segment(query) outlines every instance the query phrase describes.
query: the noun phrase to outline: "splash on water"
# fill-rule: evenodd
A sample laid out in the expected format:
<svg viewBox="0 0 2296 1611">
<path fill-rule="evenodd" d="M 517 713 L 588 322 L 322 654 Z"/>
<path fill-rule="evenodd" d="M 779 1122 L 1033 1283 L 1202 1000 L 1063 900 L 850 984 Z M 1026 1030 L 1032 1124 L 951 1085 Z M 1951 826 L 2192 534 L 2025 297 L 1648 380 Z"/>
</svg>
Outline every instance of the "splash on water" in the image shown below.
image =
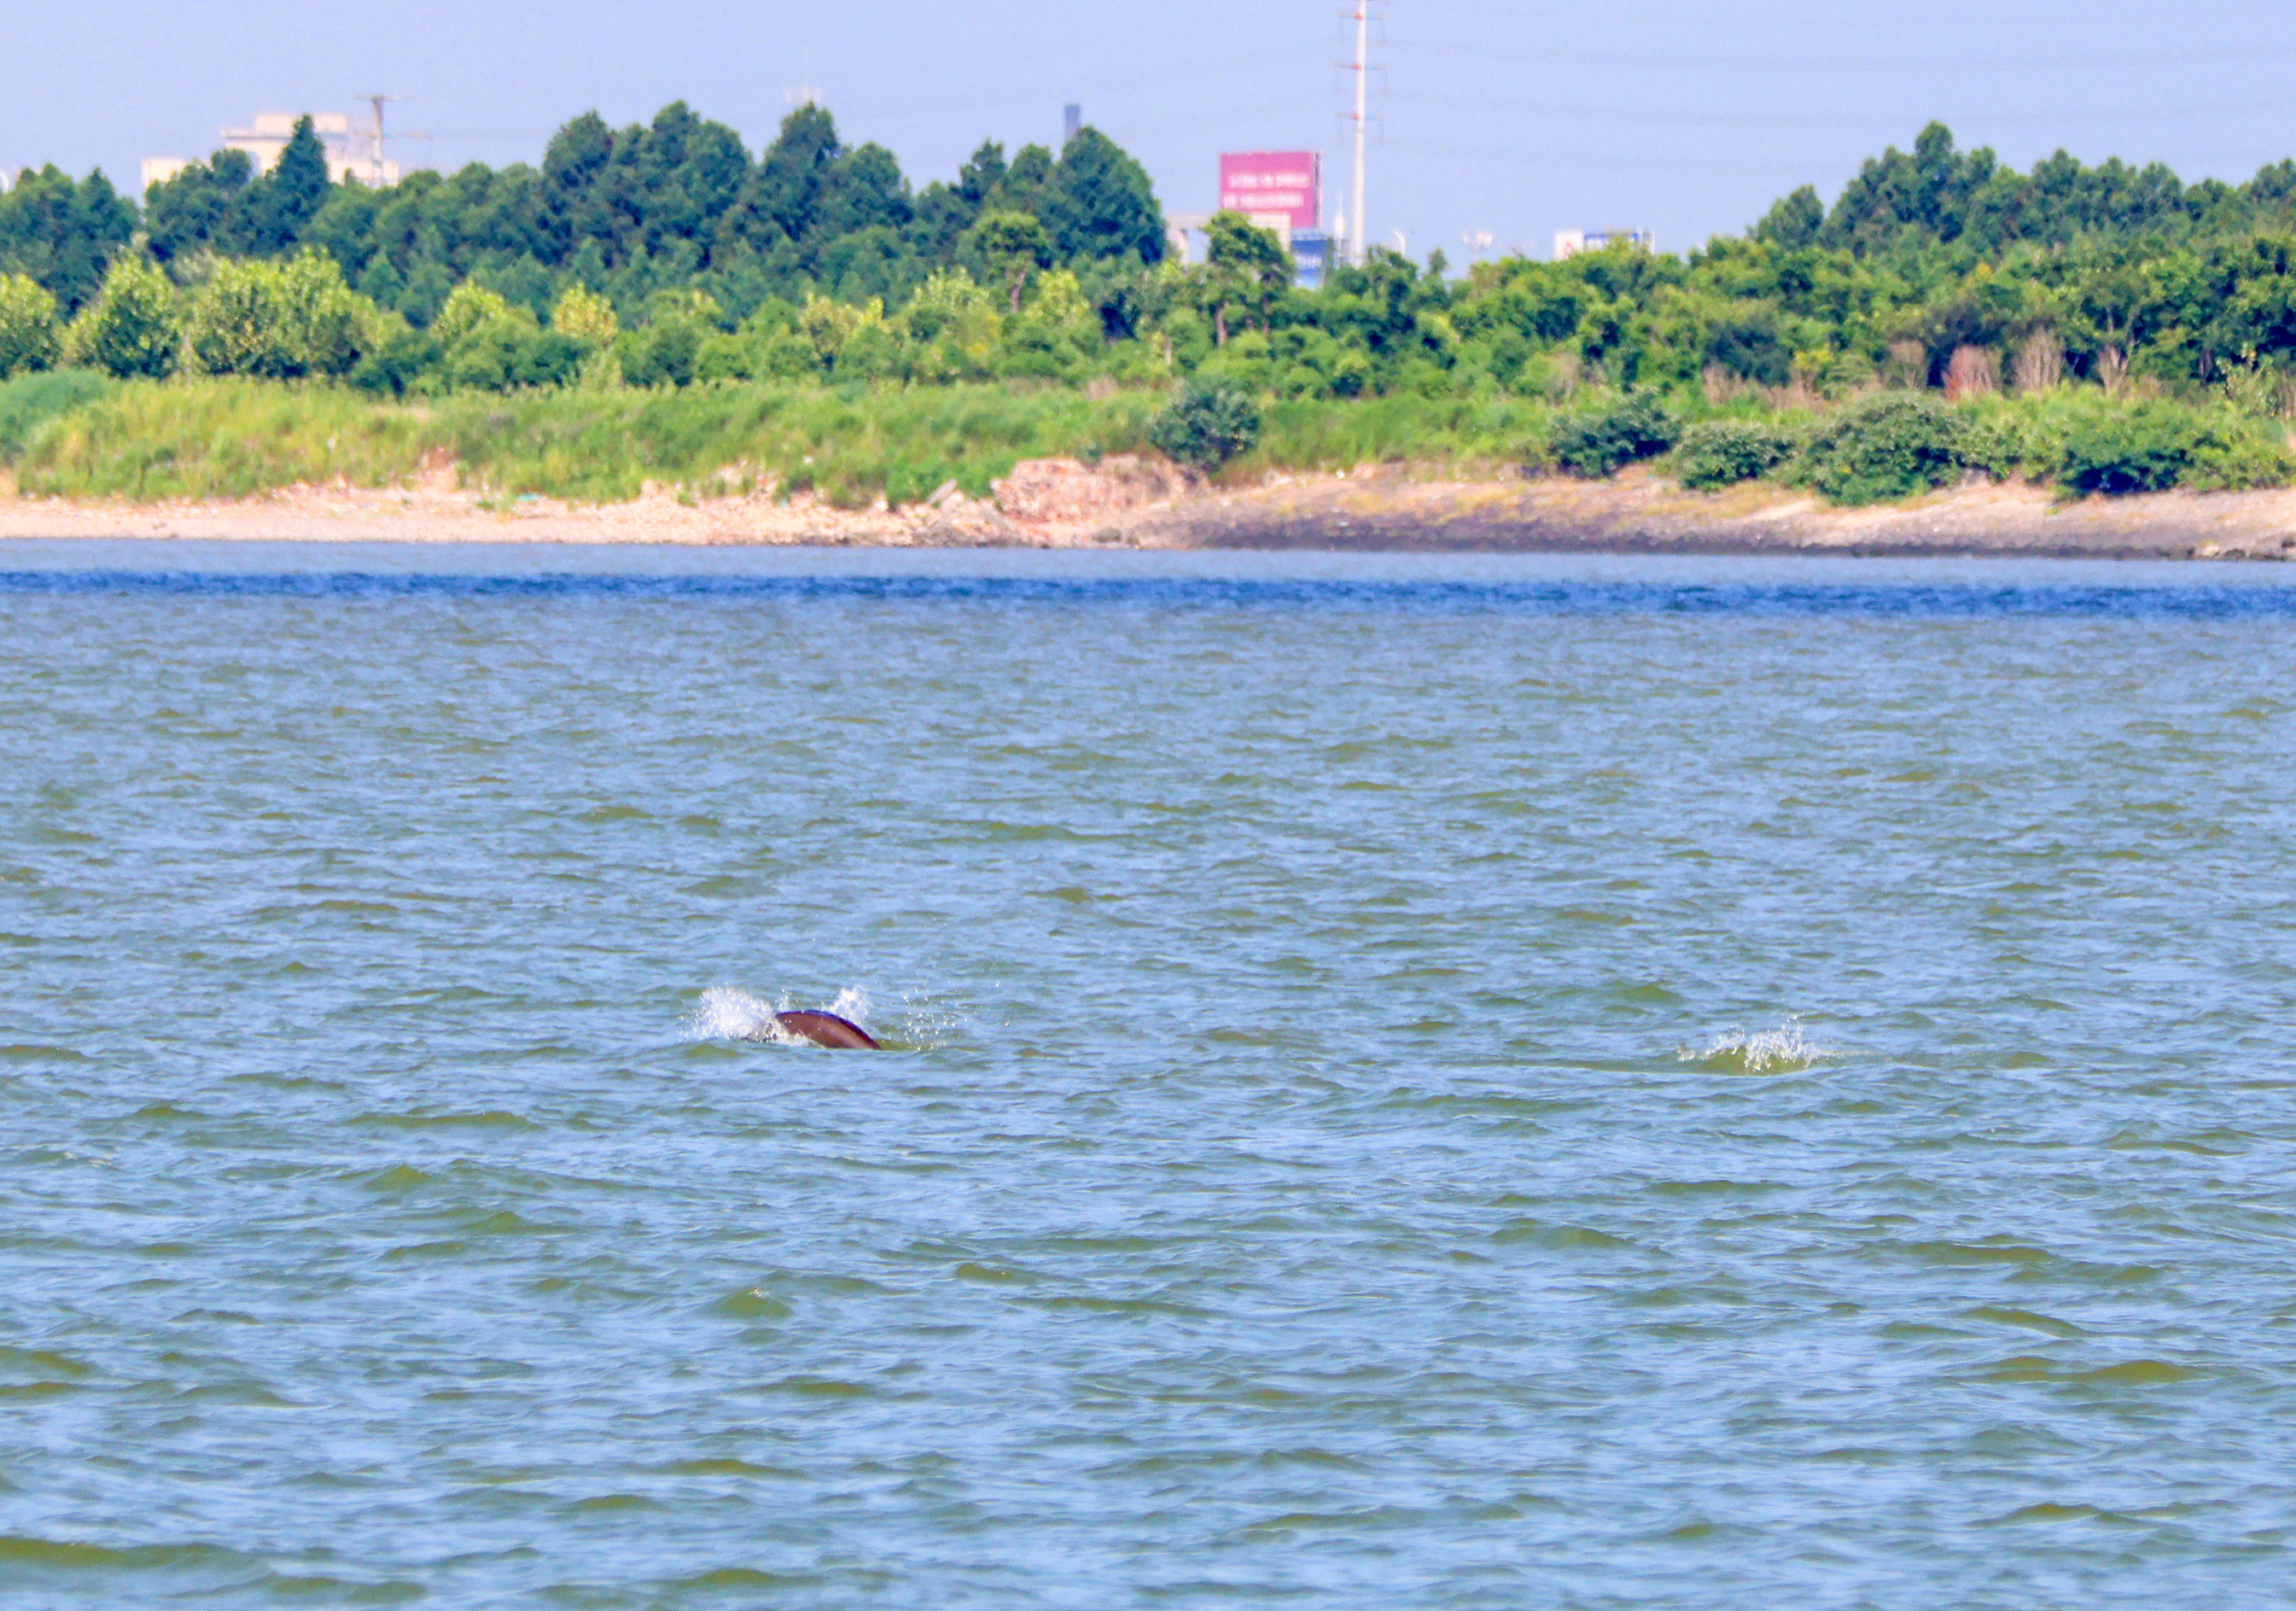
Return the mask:
<svg viewBox="0 0 2296 1611">
<path fill-rule="evenodd" d="M 749 1040 L 808 1047 L 814 1043 L 783 1031 L 775 1022 L 775 1015 L 800 1006 L 788 991 L 774 1002 L 737 987 L 720 986 L 705 989 L 686 1025 L 689 1040 Z M 873 1011 L 869 996 L 860 986 L 843 987 L 823 1009 L 867 1029 Z"/>
<path fill-rule="evenodd" d="M 883 1043 L 897 1049 L 931 1050 L 947 1046 L 958 1040 L 962 1013 L 929 994 L 905 991 L 880 1027 L 875 1005 L 865 988 L 849 984 L 818 1009 L 831 1012 L 868 1030 Z M 775 1022 L 776 1013 L 815 1005 L 784 990 L 775 1001 L 738 987 L 718 986 L 705 989 L 686 1023 L 686 1039 L 695 1041 L 743 1040 L 808 1047 L 814 1043 L 782 1032 Z"/>
<path fill-rule="evenodd" d="M 697 1040 L 750 1039 L 766 1032 L 778 1009 L 775 1005 L 747 991 L 734 987 L 712 987 L 705 990 L 687 1024 L 688 1039 Z"/>
<path fill-rule="evenodd" d="M 1677 1053 L 1679 1060 L 1718 1072 L 1758 1074 L 1796 1072 L 1812 1066 L 1824 1056 L 1826 1050 L 1810 1039 L 1798 1018 L 1792 1018 L 1776 1029 L 1751 1032 L 1736 1028 L 1717 1036 L 1702 1048 L 1684 1048 Z"/>
</svg>

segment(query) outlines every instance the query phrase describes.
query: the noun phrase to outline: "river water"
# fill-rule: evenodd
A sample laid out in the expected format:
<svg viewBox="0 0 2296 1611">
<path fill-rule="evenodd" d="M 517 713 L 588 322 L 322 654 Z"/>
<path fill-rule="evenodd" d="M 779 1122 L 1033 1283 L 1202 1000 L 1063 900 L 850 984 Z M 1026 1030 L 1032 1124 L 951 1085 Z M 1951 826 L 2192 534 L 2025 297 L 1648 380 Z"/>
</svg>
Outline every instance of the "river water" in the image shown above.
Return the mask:
<svg viewBox="0 0 2296 1611">
<path fill-rule="evenodd" d="M 2267 570 L 1957 563 L 21 545 L 0 551 L 0 1600 L 11 1607 L 430 1603 L 458 1607 L 2063 1607 L 2285 1605 L 2296 1571 L 2296 585 Z M 836 1054 L 736 1039 L 773 1006 L 840 1004 L 891 1049 Z"/>
</svg>

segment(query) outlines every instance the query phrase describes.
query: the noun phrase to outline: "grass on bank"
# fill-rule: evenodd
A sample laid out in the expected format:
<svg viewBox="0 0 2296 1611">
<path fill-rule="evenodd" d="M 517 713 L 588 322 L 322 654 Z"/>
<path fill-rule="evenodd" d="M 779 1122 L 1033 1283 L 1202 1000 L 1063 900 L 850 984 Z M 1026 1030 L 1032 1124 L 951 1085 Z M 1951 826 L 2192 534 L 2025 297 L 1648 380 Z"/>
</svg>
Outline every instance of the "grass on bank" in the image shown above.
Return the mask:
<svg viewBox="0 0 2296 1611">
<path fill-rule="evenodd" d="M 411 409 L 381 407 L 355 393 L 332 387 L 304 388 L 234 381 L 186 383 L 123 382 L 34 430 L 21 455 L 18 477 L 20 489 L 36 495 L 156 499 L 243 497 L 291 485 L 340 477 L 357 485 L 379 486 L 406 478 L 421 466 L 429 423 Z"/>
<path fill-rule="evenodd" d="M 648 481 L 707 496 L 769 484 L 788 492 L 813 489 L 840 507 L 916 502 L 949 481 L 978 497 L 1021 459 L 1146 452 L 1148 423 L 1166 400 L 1160 389 L 1094 396 L 1078 390 L 983 384 L 870 390 L 798 384 L 710 383 L 671 390 L 459 394 L 423 405 L 381 402 L 365 393 L 325 385 L 213 379 L 114 382 L 73 392 L 73 407 L 48 409 L 19 433 L 20 486 L 31 495 L 144 499 L 235 497 L 339 478 L 358 487 L 383 487 L 412 481 L 428 462 L 453 464 L 469 484 L 504 495 L 530 493 L 603 503 L 635 497 Z M 1531 401 L 1396 396 L 1352 401 L 1288 400 L 1267 407 L 1259 446 L 1234 465 L 1234 474 L 1400 462 L 1492 468 L 1537 455 L 1554 408 Z M 20 390 L 70 376 L 63 372 L 0 384 L 0 423 Z"/>
<path fill-rule="evenodd" d="M 706 495 L 768 484 L 791 492 L 812 489 L 842 507 L 916 501 L 950 480 L 978 497 L 1021 458 L 1139 451 L 1160 396 L 1134 392 L 1095 399 L 1080 392 L 983 385 L 848 393 L 798 385 L 703 385 L 679 390 L 537 390 L 507 396 L 470 393 L 421 406 L 386 403 L 343 388 L 230 380 L 121 383 L 25 431 L 19 485 L 31 495 L 148 499 L 244 497 L 287 486 L 340 479 L 357 487 L 381 487 L 411 481 L 429 461 L 454 464 L 470 485 L 603 503 L 635 497 L 649 480 Z M 0 422 L 6 413 L 19 382 L 0 387 Z"/>
<path fill-rule="evenodd" d="M 34 438 L 54 421 L 106 394 L 114 382 L 88 370 L 67 370 L 31 373 L 0 384 L 0 464 L 13 465 L 21 459 Z"/>
<path fill-rule="evenodd" d="M 949 481 L 978 497 L 1021 459 L 1146 451 L 1163 390 L 1103 392 L 996 383 L 919 387 L 718 382 L 673 389 L 461 393 L 422 404 L 390 402 L 334 385 L 229 379 L 119 382 L 63 370 L 0 383 L 0 458 L 15 464 L 20 488 L 31 495 L 148 499 L 247 497 L 299 483 L 408 484 L 429 465 L 450 465 L 471 489 L 608 503 L 636 497 L 648 481 L 705 497 L 763 487 L 816 492 L 840 507 L 911 504 Z M 1415 395 L 1264 401 L 1257 443 L 1229 465 L 1225 479 L 1247 482 L 1266 471 L 1321 471 L 1400 463 L 1474 475 L 1520 466 L 1600 477 L 1640 459 L 1695 488 L 1752 480 L 1812 488 L 1836 504 L 1900 499 L 1950 484 L 1970 471 L 2055 486 L 2064 495 L 2281 486 L 2296 481 L 2288 426 L 2221 401 L 2108 397 L 2094 387 L 2062 386 L 2037 395 L 1995 396 L 1948 406 L 1933 391 L 1881 391 L 1812 412 L 1706 407 L 1699 398 L 1586 391 L 1568 404 L 1528 399 Z"/>
<path fill-rule="evenodd" d="M 635 497 L 647 479 L 706 492 L 770 484 L 790 492 L 814 490 L 839 507 L 865 507 L 882 496 L 895 505 L 919 501 L 949 481 L 978 497 L 1020 460 L 1057 456 L 1093 458 L 1144 448 L 1146 424 L 1162 399 L 1136 392 L 1098 398 L 1070 390 L 1015 390 L 994 385 L 843 392 L 799 385 L 722 384 L 671 391 L 532 392 L 508 399 L 455 399 L 438 407 L 436 441 L 488 488 L 601 502 Z"/>
</svg>

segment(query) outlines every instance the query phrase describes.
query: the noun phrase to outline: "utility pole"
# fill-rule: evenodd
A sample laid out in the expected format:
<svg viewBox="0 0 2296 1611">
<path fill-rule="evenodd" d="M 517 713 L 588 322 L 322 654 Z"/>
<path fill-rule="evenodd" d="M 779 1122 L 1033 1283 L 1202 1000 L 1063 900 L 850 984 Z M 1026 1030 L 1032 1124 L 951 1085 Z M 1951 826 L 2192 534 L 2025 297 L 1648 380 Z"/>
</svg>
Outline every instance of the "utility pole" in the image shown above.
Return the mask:
<svg viewBox="0 0 2296 1611">
<path fill-rule="evenodd" d="M 1365 257 L 1365 128 L 1367 108 L 1368 0 L 1356 0 L 1357 47 L 1353 69 L 1355 73 L 1354 154 L 1350 259 L 1355 265 L 1361 266 Z"/>
</svg>

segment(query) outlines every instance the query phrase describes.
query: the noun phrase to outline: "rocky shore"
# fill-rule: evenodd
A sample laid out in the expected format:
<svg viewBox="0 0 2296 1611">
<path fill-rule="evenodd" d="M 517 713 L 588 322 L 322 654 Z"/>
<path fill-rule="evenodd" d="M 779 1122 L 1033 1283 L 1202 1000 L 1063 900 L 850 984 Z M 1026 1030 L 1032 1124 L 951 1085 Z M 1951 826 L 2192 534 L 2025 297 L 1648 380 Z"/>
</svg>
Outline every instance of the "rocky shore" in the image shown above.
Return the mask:
<svg viewBox="0 0 2296 1611">
<path fill-rule="evenodd" d="M 1160 462 L 1113 457 L 1094 465 L 1061 459 L 1024 462 L 980 500 L 946 486 L 924 502 L 899 509 L 838 510 L 805 494 L 695 498 L 654 489 L 624 505 L 590 505 L 463 490 L 449 470 L 402 488 L 301 487 L 249 500 L 147 504 L 28 499 L 0 485 L 0 538 L 158 538 L 255 540 L 848 545 L 851 546 L 1338 549 L 1485 552 L 1799 553 L 2171 558 L 2296 559 L 2296 489 L 2207 494 L 2183 491 L 2062 504 L 2045 490 L 2014 484 L 1973 483 L 1902 505 L 1841 510 L 1774 487 L 1695 494 L 1642 471 L 1604 483 L 1557 479 L 1456 480 L 1400 470 L 1274 477 L 1247 488 L 1208 487 Z"/>
</svg>

